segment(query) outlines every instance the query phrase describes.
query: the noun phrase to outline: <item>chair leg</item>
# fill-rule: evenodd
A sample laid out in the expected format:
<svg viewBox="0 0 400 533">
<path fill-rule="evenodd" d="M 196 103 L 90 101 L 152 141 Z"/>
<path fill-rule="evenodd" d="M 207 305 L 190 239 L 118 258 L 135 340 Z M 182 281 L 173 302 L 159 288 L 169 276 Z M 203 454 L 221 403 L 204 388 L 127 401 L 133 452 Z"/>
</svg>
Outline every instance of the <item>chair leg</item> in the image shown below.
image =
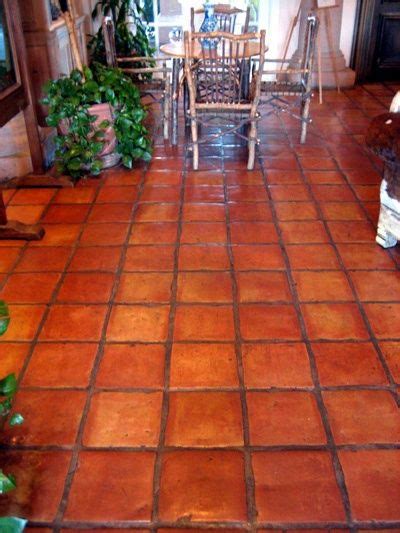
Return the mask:
<svg viewBox="0 0 400 533">
<path fill-rule="evenodd" d="M 310 104 L 310 97 L 309 97 L 304 101 L 302 102 L 301 107 L 301 121 L 302 119 L 301 132 L 300 143 L 303 144 L 306 142 L 307 130 L 309 116 Z"/>
<path fill-rule="evenodd" d="M 198 130 L 197 121 L 192 119 L 191 124 L 192 141 L 193 147 L 193 168 L 194 170 L 198 170 L 199 160 L 199 156 L 198 135 Z"/>
<path fill-rule="evenodd" d="M 165 92 L 163 102 L 163 132 L 164 140 L 168 140 L 169 138 L 169 133 L 170 111 L 170 88 L 168 85 L 165 90 Z"/>
<path fill-rule="evenodd" d="M 255 119 L 252 119 L 249 134 L 248 149 L 249 153 L 248 158 L 248 162 L 247 169 L 249 170 L 254 170 L 255 158 L 256 139 L 257 133 L 257 124 Z"/>
</svg>

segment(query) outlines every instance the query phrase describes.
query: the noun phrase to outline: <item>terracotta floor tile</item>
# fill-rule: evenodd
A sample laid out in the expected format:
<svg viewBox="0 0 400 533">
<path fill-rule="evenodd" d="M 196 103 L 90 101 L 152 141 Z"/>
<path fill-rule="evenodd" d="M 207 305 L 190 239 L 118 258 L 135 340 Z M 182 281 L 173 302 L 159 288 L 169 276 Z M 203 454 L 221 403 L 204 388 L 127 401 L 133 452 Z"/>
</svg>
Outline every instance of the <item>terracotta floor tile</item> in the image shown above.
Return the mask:
<svg viewBox="0 0 400 533">
<path fill-rule="evenodd" d="M 140 204 L 135 212 L 135 222 L 159 222 L 163 221 L 170 222 L 174 222 L 178 221 L 179 217 L 179 204 L 152 204 Z"/>
<path fill-rule="evenodd" d="M 245 340 L 274 339 L 281 340 L 299 340 L 301 337 L 300 329 L 295 310 L 291 305 L 242 305 L 239 310 L 240 315 L 241 331 L 242 335 Z"/>
<path fill-rule="evenodd" d="M 323 397 L 327 410 L 334 438 L 337 444 L 395 443 L 400 441 L 400 414 L 395 401 L 391 394 L 385 391 L 358 390 L 356 391 L 346 391 L 324 392 Z"/>
<path fill-rule="evenodd" d="M 234 260 L 234 266 L 236 270 L 284 270 L 284 262 L 282 253 L 280 247 L 277 245 L 233 245 L 232 249 Z"/>
<path fill-rule="evenodd" d="M 92 223 L 113 222 L 129 222 L 132 218 L 132 203 L 115 203 L 108 205 L 93 205 L 92 209 L 88 218 L 88 222 Z"/>
<path fill-rule="evenodd" d="M 175 246 L 157 246 L 129 246 L 126 252 L 124 267 L 123 267 L 125 271 L 172 271 L 174 267 L 174 258 Z"/>
<path fill-rule="evenodd" d="M 306 243 L 324 243 L 328 242 L 328 236 L 321 221 L 288 221 L 279 223 L 284 241 L 288 244 Z"/>
<path fill-rule="evenodd" d="M 286 251 L 288 255 L 291 267 L 294 270 L 322 270 L 339 269 L 340 265 L 333 247 L 327 244 L 312 244 L 308 245 L 291 245 L 286 247 Z"/>
<path fill-rule="evenodd" d="M 26 343 L 8 343 L 2 341 L 0 344 L 0 376 L 4 377 L 11 373 L 18 375 L 22 368 L 24 364 L 26 358 L 29 352 L 30 346 Z"/>
<path fill-rule="evenodd" d="M 358 295 L 361 301 L 373 301 L 377 302 L 382 301 L 400 301 L 400 278 L 398 272 L 374 271 L 369 272 L 355 272 L 351 273 L 351 277 L 354 283 Z"/>
<path fill-rule="evenodd" d="M 304 344 L 294 344 L 287 343 L 283 344 L 243 344 L 242 349 L 245 385 L 248 389 L 255 388 L 269 388 L 278 387 L 282 388 L 305 387 L 312 387 L 313 385 L 310 366 L 307 351 Z"/>
<path fill-rule="evenodd" d="M 184 202 L 224 202 L 225 197 L 224 190 L 222 185 L 213 185 L 209 186 L 186 186 L 185 193 Z"/>
<path fill-rule="evenodd" d="M 202 341 L 210 341 L 214 340 L 221 341 L 227 341 L 234 340 L 235 334 L 234 334 L 233 311 L 230 306 L 181 305 L 176 309 L 174 336 L 174 341 L 191 341 L 195 340 Z"/>
<path fill-rule="evenodd" d="M 329 271 L 313 272 L 295 271 L 293 276 L 298 296 L 301 301 L 350 301 L 354 299 L 350 286 L 344 273 L 337 271 Z"/>
<path fill-rule="evenodd" d="M 25 205 L 21 206 L 7 206 L 7 214 L 8 220 L 16 220 L 23 223 L 28 224 L 35 224 L 39 222 L 46 206 L 42 205 Z"/>
<path fill-rule="evenodd" d="M 78 247 L 67 270 L 72 271 L 115 272 L 117 269 L 119 264 L 122 248 L 118 246 L 98 246 L 86 247 Z"/>
<path fill-rule="evenodd" d="M 183 209 L 183 222 L 212 221 L 225 221 L 225 208 L 223 204 L 213 203 L 185 203 Z"/>
<path fill-rule="evenodd" d="M 120 342 L 129 341 L 158 342 L 162 342 L 166 340 L 168 334 L 169 306 L 155 306 L 149 307 L 138 305 L 118 305 L 113 307 L 107 331 L 107 340 Z"/>
<path fill-rule="evenodd" d="M 288 170 L 292 171 L 294 170 L 298 170 L 298 163 L 294 157 L 288 157 L 286 154 L 286 157 L 272 157 L 264 158 L 264 168 L 265 166 L 267 177 L 270 170 L 273 169 L 284 170 Z"/>
<path fill-rule="evenodd" d="M 382 339 L 400 338 L 400 304 L 364 304 L 364 308 L 366 312 L 373 331 L 376 337 Z"/>
<path fill-rule="evenodd" d="M 177 171 L 159 171 L 151 170 L 146 172 L 145 181 L 146 185 L 152 185 L 154 186 L 159 185 L 163 185 L 176 186 L 180 184 L 182 179 L 181 176 L 181 172 Z"/>
<path fill-rule="evenodd" d="M 343 185 L 345 182 L 343 177 L 341 173 L 337 171 L 331 171 L 306 171 L 305 176 L 308 181 L 313 184 L 323 184 L 336 185 L 338 184 Z"/>
<path fill-rule="evenodd" d="M 9 205 L 43 205 L 48 204 L 53 197 L 55 193 L 55 189 L 42 189 L 36 188 L 34 189 L 21 189 L 16 191 L 9 203 Z"/>
<path fill-rule="evenodd" d="M 114 282 L 114 275 L 111 273 L 97 273 L 70 273 L 66 274 L 59 291 L 57 295 L 57 301 L 65 303 L 107 303 L 110 298 Z"/>
<path fill-rule="evenodd" d="M 364 340 L 368 339 L 369 335 L 362 319 L 362 317 L 356 305 L 351 303 L 331 304 L 303 304 L 301 307 L 308 335 L 313 340 L 323 339 L 342 340 Z"/>
<path fill-rule="evenodd" d="M 21 259 L 15 269 L 16 272 L 61 272 L 64 268 L 71 253 L 71 248 L 67 247 L 48 247 L 44 248 L 28 248 L 24 250 L 21 256 Z"/>
<path fill-rule="evenodd" d="M 314 157 L 306 156 L 301 159 L 301 163 L 302 167 L 306 170 L 336 170 L 336 165 L 333 159 L 326 157 Z"/>
<path fill-rule="evenodd" d="M 395 267 L 394 263 L 388 252 L 375 244 L 364 244 L 358 243 L 356 244 L 338 244 L 338 249 L 346 268 L 351 269 L 373 270 L 376 269 L 394 269 Z"/>
<path fill-rule="evenodd" d="M 29 341 L 33 340 L 37 332 L 40 323 L 43 317 L 45 310 L 45 305 L 13 305 L 9 305 L 10 318 L 11 318 L 9 326 L 6 333 L 2 337 L 2 341 Z"/>
<path fill-rule="evenodd" d="M 171 244 L 175 243 L 177 236 L 177 223 L 168 222 L 158 223 L 153 222 L 151 223 L 145 223 L 135 224 L 132 230 L 132 233 L 129 240 L 129 244 Z"/>
<path fill-rule="evenodd" d="M 57 192 L 53 203 L 60 204 L 71 204 L 75 203 L 80 204 L 85 204 L 89 203 L 93 201 L 97 190 L 90 188 L 78 188 L 65 188 L 58 191 Z"/>
<path fill-rule="evenodd" d="M 222 171 L 217 171 L 213 172 L 207 171 L 187 171 L 186 176 L 186 185 L 192 186 L 199 185 L 209 185 L 207 186 L 216 185 L 223 185 L 223 175 Z"/>
<path fill-rule="evenodd" d="M 142 302 L 151 303 L 168 303 L 171 298 L 172 285 L 173 277 L 172 273 L 125 273 L 121 275 L 117 293 L 116 292 L 115 303 L 138 303 Z"/>
<path fill-rule="evenodd" d="M 321 385 L 326 386 L 359 385 L 382 385 L 387 384 L 387 379 L 373 345 L 369 343 L 313 343 L 312 347 L 314 353 Z"/>
<path fill-rule="evenodd" d="M 394 379 L 398 383 L 400 383 L 400 359 L 399 355 L 400 343 L 390 342 L 383 342 L 379 344 L 380 348 L 389 367 L 391 373 Z"/>
<path fill-rule="evenodd" d="M 165 349 L 164 345 L 127 344 L 109 344 L 104 347 L 104 352 L 97 375 L 96 386 L 100 388 L 149 388 L 158 389 L 162 388 L 164 381 L 164 371 Z"/>
<path fill-rule="evenodd" d="M 228 185 L 246 184 L 251 185 L 261 185 L 263 181 L 262 172 L 257 170 L 249 171 L 238 171 L 233 170 L 225 172 L 226 181 Z"/>
<path fill-rule="evenodd" d="M 215 243 L 226 243 L 227 237 L 226 224 L 221 222 L 211 222 L 207 223 L 203 222 L 193 222 L 191 223 L 184 223 L 182 227 L 181 243 L 186 244 Z"/>
<path fill-rule="evenodd" d="M 179 252 L 179 262 L 178 267 L 181 271 L 204 270 L 229 270 L 230 266 L 229 258 L 226 246 L 214 245 L 181 245 Z"/>
<path fill-rule="evenodd" d="M 295 170 L 289 171 L 291 170 L 282 171 L 284 170 L 271 170 L 273 169 L 267 171 L 267 180 L 268 184 L 277 184 L 281 185 L 288 184 L 302 184 L 302 179 L 300 171 Z"/>
<path fill-rule="evenodd" d="M 338 243 L 361 243 L 365 242 L 370 243 L 375 241 L 375 231 L 370 222 L 364 221 L 332 221 L 328 222 L 328 226 L 334 240 Z"/>
<path fill-rule="evenodd" d="M 361 207 L 357 203 L 353 202 L 321 202 L 320 205 L 322 211 L 323 217 L 327 220 L 365 220 L 366 216 Z"/>
<path fill-rule="evenodd" d="M 0 500 L 0 512 L 2 516 L 22 516 L 30 520 L 41 521 L 51 521 L 55 518 L 62 495 L 71 457 L 70 453 L 65 451 L 49 452 L 29 451 L 15 452 L 2 452 L 2 467 L 7 472 L 12 472 L 18 480 L 17 489 L 6 497 Z"/>
<path fill-rule="evenodd" d="M 343 521 L 345 517 L 339 490 L 336 482 L 330 454 L 324 451 L 283 451 L 281 452 L 261 452 L 253 454 L 253 464 L 255 479 L 256 504 L 258 512 L 258 521 L 275 523 Z"/>
<path fill-rule="evenodd" d="M 232 281 L 230 273 L 223 272 L 207 273 L 184 272 L 178 275 L 178 279 L 177 300 L 181 302 L 212 303 L 228 303 L 232 301 Z"/>
<path fill-rule="evenodd" d="M 40 334 L 40 340 L 65 341 L 98 341 L 101 335 L 107 307 L 103 305 L 54 305 L 51 308 Z"/>
<path fill-rule="evenodd" d="M 164 454 L 162 462 L 159 512 L 161 520 L 168 521 L 175 521 L 185 516 L 191 516 L 191 522 L 214 521 L 245 521 L 247 517 L 244 471 L 244 458 L 240 452 L 230 451 L 179 451 L 177 452 Z"/>
<path fill-rule="evenodd" d="M 147 185 L 144 188 L 140 198 L 140 202 L 179 202 L 181 191 L 180 187 L 168 186 L 160 186 L 162 187 Z"/>
<path fill-rule="evenodd" d="M 240 272 L 236 274 L 239 302 L 243 303 L 260 302 L 275 302 L 279 301 L 290 302 L 292 299 L 287 279 L 286 274 L 279 272 Z"/>
<path fill-rule="evenodd" d="M 340 451 L 339 456 L 344 472 L 346 485 L 348 489 L 353 516 L 357 520 L 383 520 L 387 521 L 400 519 L 400 509 L 398 503 L 398 495 L 400 491 L 400 450 L 361 450 L 356 452 L 352 451 Z"/>
<path fill-rule="evenodd" d="M 231 225 L 231 239 L 233 244 L 250 244 L 273 243 L 278 242 L 278 236 L 274 224 L 271 222 L 233 222 Z"/>
<path fill-rule="evenodd" d="M 322 202 L 355 202 L 356 199 L 354 194 L 351 189 L 348 185 L 313 185 L 311 187 L 314 196 L 317 201 Z"/>
<path fill-rule="evenodd" d="M 74 205 L 51 205 L 47 211 L 43 219 L 43 222 L 48 223 L 62 223 L 66 224 L 71 223 L 83 223 L 86 219 L 89 211 L 90 205 L 88 204 Z"/>
<path fill-rule="evenodd" d="M 277 215 L 278 220 L 284 221 L 299 220 L 314 220 L 318 218 L 318 213 L 314 203 L 310 202 L 286 202 L 275 202 L 275 208 Z"/>
<path fill-rule="evenodd" d="M 102 174 L 105 178 L 104 185 L 105 187 L 110 186 L 133 185 L 139 185 L 142 180 L 143 172 L 140 168 L 128 171 L 126 168 L 117 167 L 106 170 Z"/>
<path fill-rule="evenodd" d="M 0 250 L 0 272 L 7 272 L 11 271 L 13 267 L 20 255 L 20 250 L 17 248 L 4 248 Z"/>
<path fill-rule="evenodd" d="M 243 429 L 241 403 L 239 393 L 225 392 L 175 392 L 170 394 L 168 419 L 165 440 L 167 446 L 206 447 L 243 446 Z"/>
<path fill-rule="evenodd" d="M 268 196 L 266 190 L 264 186 L 252 185 L 240 185 L 236 186 L 228 186 L 228 200 L 231 202 L 268 202 Z"/>
<path fill-rule="evenodd" d="M 76 387 L 83 388 L 88 386 L 90 377 L 98 347 L 96 343 L 39 343 L 35 347 L 25 375 L 23 380 L 22 385 L 26 387 L 37 387 L 60 388 Z"/>
<path fill-rule="evenodd" d="M 10 276 L 0 292 L 0 298 L 10 303 L 46 303 L 50 301 L 56 286 L 60 278 L 58 273 L 17 273 Z"/>
<path fill-rule="evenodd" d="M 158 445 L 162 402 L 162 392 L 149 393 L 135 392 L 99 392 L 92 397 L 83 437 L 83 445 L 89 447 L 104 447 L 108 448 L 134 446 L 154 446 Z"/>
<path fill-rule="evenodd" d="M 84 230 L 81 237 L 80 244 L 86 246 L 98 245 L 103 246 L 107 245 L 114 246 L 121 245 L 125 243 L 128 230 L 128 223 L 105 223 L 101 224 L 95 223 L 97 224 L 88 224 Z"/>
<path fill-rule="evenodd" d="M 24 423 L 20 426 L 7 428 L 5 432 L 6 441 L 16 443 L 20 445 L 54 445 L 61 446 L 74 444 L 86 399 L 86 392 L 52 390 L 32 391 L 20 390 L 15 401 L 15 411 L 21 413 L 24 417 Z"/>
<path fill-rule="evenodd" d="M 238 387 L 238 378 L 236 364 L 236 356 L 233 344 L 174 344 L 172 350 L 171 358 L 170 381 L 170 387 L 174 389 L 185 388 L 211 388 L 234 387 Z"/>
<path fill-rule="evenodd" d="M 72 246 L 77 239 L 81 230 L 81 224 L 52 224 L 42 225 L 45 230 L 45 235 L 41 241 L 33 241 L 29 244 L 33 247 L 43 247 L 66 246 Z"/>
<path fill-rule="evenodd" d="M 96 198 L 96 203 L 127 203 L 131 205 L 137 198 L 137 192 L 138 190 L 136 186 L 111 186 L 102 188 Z"/>
<path fill-rule="evenodd" d="M 306 186 L 302 184 L 298 185 L 285 184 L 283 185 L 271 185 L 269 188 L 271 196 L 273 201 L 278 202 L 294 201 L 299 202 L 310 200 L 310 195 Z"/>
<path fill-rule="evenodd" d="M 250 434 L 250 443 L 255 446 L 260 445 L 297 445 L 326 444 L 326 436 L 315 397 L 310 392 L 248 392 L 246 396 L 249 416 Z"/>
<path fill-rule="evenodd" d="M 65 516 L 66 520 L 99 522 L 120 521 L 150 521 L 152 505 L 152 490 L 155 455 L 150 452 L 100 451 L 84 451 L 79 454 L 78 467 L 74 476 Z M 109 488 L 109 496 L 99 505 L 105 485 Z"/>
<path fill-rule="evenodd" d="M 230 220 L 235 222 L 240 221 L 272 221 L 272 214 L 271 209 L 268 203 L 260 202 L 256 203 L 242 202 L 232 202 L 228 204 L 229 208 L 229 212 Z"/>
</svg>

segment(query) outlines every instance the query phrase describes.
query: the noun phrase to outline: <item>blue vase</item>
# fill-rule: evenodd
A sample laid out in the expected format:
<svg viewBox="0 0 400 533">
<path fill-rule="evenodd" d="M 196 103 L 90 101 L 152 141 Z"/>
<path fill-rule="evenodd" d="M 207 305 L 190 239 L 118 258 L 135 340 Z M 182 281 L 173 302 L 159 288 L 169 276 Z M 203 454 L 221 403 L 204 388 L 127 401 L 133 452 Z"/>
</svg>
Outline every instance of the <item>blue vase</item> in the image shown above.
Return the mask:
<svg viewBox="0 0 400 533">
<path fill-rule="evenodd" d="M 211 2 L 207 2 L 203 4 L 205 16 L 200 28 L 199 32 L 212 32 L 218 30 L 218 20 L 214 12 L 214 4 L 210 3 Z M 201 41 L 203 46 L 207 48 L 217 48 L 218 44 L 218 39 L 202 39 Z"/>
</svg>

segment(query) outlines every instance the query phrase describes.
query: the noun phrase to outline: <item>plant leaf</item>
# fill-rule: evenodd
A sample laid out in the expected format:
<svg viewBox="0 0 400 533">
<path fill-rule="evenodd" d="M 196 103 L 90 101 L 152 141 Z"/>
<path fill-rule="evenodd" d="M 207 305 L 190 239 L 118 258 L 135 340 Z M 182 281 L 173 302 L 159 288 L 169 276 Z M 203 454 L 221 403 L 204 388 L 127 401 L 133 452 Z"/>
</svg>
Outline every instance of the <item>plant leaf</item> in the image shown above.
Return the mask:
<svg viewBox="0 0 400 533">
<path fill-rule="evenodd" d="M 11 517 L 2 517 L 0 520 L 0 531 L 3 533 L 22 533 L 27 523 L 27 520 L 21 518 Z"/>
<path fill-rule="evenodd" d="M 4 334 L 7 330 L 10 320 L 9 311 L 7 306 L 5 302 L 4 301 L 0 301 L 0 336 Z"/>
<path fill-rule="evenodd" d="M 10 475 L 6 475 L 1 469 L 0 471 L 0 494 L 5 494 L 12 491 L 16 489 L 16 484 L 14 476 Z M 1 528 L 0 531 L 2 531 Z"/>
<path fill-rule="evenodd" d="M 17 390 L 17 381 L 15 375 L 16 374 L 10 374 L 3 378 L 0 382 L 0 395 L 2 396 L 9 397 L 7 398 L 14 396 Z"/>
<path fill-rule="evenodd" d="M 17 426 L 23 424 L 24 420 L 23 416 L 19 413 L 14 413 L 11 417 L 9 422 L 10 426 Z"/>
</svg>

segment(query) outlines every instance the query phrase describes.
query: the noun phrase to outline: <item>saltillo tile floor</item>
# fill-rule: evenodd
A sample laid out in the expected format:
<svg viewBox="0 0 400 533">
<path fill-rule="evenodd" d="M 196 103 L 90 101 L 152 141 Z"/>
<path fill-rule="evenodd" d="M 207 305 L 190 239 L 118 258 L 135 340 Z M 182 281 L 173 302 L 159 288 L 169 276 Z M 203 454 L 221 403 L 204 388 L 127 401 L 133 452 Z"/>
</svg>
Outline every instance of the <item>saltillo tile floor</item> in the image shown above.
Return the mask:
<svg viewBox="0 0 400 533">
<path fill-rule="evenodd" d="M 100 178 L 80 182 L 75 189 L 7 191 L 8 214 L 30 222 L 40 219 L 48 232 L 41 243 L 0 242 L 1 297 L 10 304 L 12 323 L 0 346 L 0 375 L 15 371 L 22 383 L 15 408 L 25 414 L 25 425 L 6 432 L 1 455 L 1 468 L 16 475 L 19 489 L 0 500 L 0 513 L 28 517 L 35 533 L 111 530 L 181 532 L 202 529 L 234 531 L 345 531 L 400 530 L 400 307 L 399 248 L 385 251 L 374 242 L 379 203 L 380 163 L 364 150 L 363 135 L 371 117 L 387 108 L 396 86 L 369 85 L 349 91 L 325 93 L 325 105 L 313 105 L 314 122 L 305 145 L 298 145 L 298 123 L 288 118 L 263 118 L 260 127 L 261 143 L 256 171 L 245 170 L 246 150 L 229 139 L 202 149 L 201 170 L 193 173 L 182 139 L 176 150 L 157 139 L 152 164 L 129 171 L 114 168 Z"/>
</svg>

